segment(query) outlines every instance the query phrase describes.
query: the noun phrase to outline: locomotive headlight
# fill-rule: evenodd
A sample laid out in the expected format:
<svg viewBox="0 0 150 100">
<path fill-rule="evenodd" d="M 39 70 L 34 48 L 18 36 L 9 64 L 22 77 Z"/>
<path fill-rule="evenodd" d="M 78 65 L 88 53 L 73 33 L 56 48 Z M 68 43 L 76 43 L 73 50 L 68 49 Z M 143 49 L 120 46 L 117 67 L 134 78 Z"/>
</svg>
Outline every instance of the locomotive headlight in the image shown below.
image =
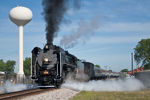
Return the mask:
<svg viewBox="0 0 150 100">
<path fill-rule="evenodd" d="M 44 58 L 44 62 L 48 62 L 48 58 Z"/>
<path fill-rule="evenodd" d="M 48 75 L 49 73 L 49 71 L 48 70 L 44 70 L 43 73 L 44 75 Z"/>
<path fill-rule="evenodd" d="M 45 49 L 48 49 L 49 48 L 47 44 L 45 47 Z"/>
</svg>

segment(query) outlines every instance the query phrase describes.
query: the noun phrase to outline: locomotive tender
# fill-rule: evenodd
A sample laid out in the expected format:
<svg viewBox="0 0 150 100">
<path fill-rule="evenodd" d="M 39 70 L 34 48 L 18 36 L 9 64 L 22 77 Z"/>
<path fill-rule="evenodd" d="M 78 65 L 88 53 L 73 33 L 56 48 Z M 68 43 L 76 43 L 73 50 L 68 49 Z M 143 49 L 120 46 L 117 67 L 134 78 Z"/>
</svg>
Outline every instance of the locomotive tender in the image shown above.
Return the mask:
<svg viewBox="0 0 150 100">
<path fill-rule="evenodd" d="M 88 81 L 88 80 L 101 78 L 102 76 L 99 77 L 100 74 L 97 74 L 101 71 L 99 68 L 95 68 L 94 64 L 93 64 L 89 62 L 83 62 L 73 55 L 69 53 L 61 48 L 55 45 L 51 44 L 46 44 L 44 48 L 42 49 L 38 48 L 40 47 L 35 47 L 32 51 L 32 55 L 31 72 L 31 77 L 39 86 L 40 87 L 59 87 L 63 82 L 69 73 L 72 73 L 74 78 L 78 80 L 81 80 Z"/>
</svg>

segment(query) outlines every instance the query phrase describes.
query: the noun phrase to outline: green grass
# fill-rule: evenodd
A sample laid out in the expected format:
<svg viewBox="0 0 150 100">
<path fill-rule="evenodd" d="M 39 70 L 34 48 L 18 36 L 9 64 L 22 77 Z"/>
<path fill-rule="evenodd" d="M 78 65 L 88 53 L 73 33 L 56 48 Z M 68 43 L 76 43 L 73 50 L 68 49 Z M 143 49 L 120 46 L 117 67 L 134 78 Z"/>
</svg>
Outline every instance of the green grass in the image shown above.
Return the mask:
<svg viewBox="0 0 150 100">
<path fill-rule="evenodd" d="M 142 90 L 142 91 L 126 92 L 91 92 L 83 91 L 79 93 L 74 97 L 69 100 L 150 100 L 150 90 Z"/>
</svg>

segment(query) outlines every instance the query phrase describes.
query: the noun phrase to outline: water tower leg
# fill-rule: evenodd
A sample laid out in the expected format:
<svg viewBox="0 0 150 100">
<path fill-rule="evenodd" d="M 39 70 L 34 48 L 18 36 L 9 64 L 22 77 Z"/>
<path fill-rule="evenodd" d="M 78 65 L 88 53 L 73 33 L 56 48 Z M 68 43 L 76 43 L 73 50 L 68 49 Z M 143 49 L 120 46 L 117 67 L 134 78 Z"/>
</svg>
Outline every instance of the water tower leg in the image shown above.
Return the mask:
<svg viewBox="0 0 150 100">
<path fill-rule="evenodd" d="M 17 74 L 16 80 L 17 78 L 17 83 L 24 83 L 25 77 L 25 75 L 23 74 Z"/>
<path fill-rule="evenodd" d="M 17 75 L 17 80 L 22 81 L 24 80 L 24 76 L 23 65 L 23 26 L 19 26 L 19 64 L 18 68 L 19 66 L 18 70 L 19 68 Z"/>
</svg>

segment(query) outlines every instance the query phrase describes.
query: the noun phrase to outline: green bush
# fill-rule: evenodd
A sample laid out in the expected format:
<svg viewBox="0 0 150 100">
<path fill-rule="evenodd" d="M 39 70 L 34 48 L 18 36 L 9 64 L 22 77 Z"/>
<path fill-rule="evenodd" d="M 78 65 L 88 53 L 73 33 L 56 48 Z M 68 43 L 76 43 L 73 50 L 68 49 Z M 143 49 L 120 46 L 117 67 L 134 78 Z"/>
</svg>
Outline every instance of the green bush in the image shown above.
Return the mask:
<svg viewBox="0 0 150 100">
<path fill-rule="evenodd" d="M 144 64 L 144 70 L 150 70 L 150 64 L 146 64 L 145 66 Z"/>
</svg>

